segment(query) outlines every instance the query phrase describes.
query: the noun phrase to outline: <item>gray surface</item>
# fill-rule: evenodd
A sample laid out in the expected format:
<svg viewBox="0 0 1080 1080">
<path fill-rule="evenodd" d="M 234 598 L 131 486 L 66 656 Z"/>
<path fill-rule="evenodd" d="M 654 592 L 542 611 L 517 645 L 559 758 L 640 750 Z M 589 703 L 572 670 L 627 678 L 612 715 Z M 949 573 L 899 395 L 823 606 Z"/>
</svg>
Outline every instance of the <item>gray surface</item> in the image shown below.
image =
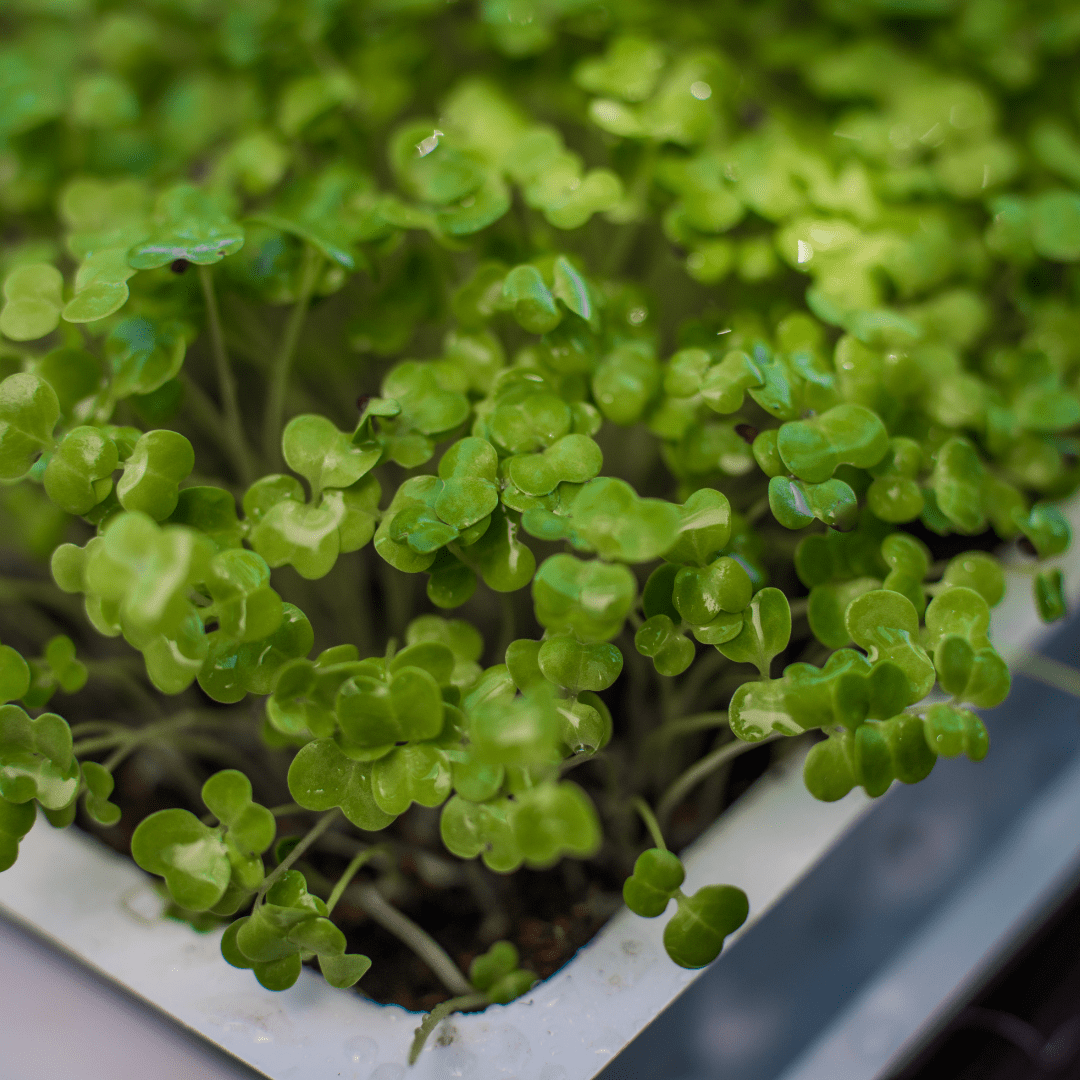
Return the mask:
<svg viewBox="0 0 1080 1080">
<path fill-rule="evenodd" d="M 0 1074 L 4 1080 L 146 1080 L 258 1080 L 262 1075 L 223 1053 L 58 950 L 5 919 L 0 919 Z"/>
<path fill-rule="evenodd" d="M 970 994 L 999 968 L 1003 958 L 1076 886 L 1080 871 L 1076 824 L 1080 819 L 1080 763 L 1074 763 L 1003 840 L 1001 845 L 965 886 L 846 1007 L 816 1042 L 783 1076 L 781 1080 L 834 1080 L 838 1077 L 885 1076 L 915 1053 L 922 1041 L 940 1029 L 962 1008 Z"/>
<path fill-rule="evenodd" d="M 725 952 L 727 963 L 710 969 L 613 1061 L 597 1080 L 776 1080 L 797 1062 L 830 1061 L 836 1080 L 870 1080 L 881 1075 L 903 1046 L 931 1033 L 974 975 L 1004 959 L 1026 921 L 1038 916 L 1067 882 L 1080 855 L 1080 832 L 1075 826 L 1041 829 L 1044 797 L 1073 809 L 1080 801 L 1080 708 L 1075 698 L 1019 676 L 1006 704 L 985 714 L 992 748 L 985 762 L 941 761 L 927 780 L 911 788 L 896 784 L 789 894 Z M 1080 642 L 1080 621 L 1074 619 L 1040 650 L 1046 655 L 1075 666 Z M 904 1006 L 887 1009 L 898 1023 L 887 1031 L 873 1007 L 887 989 Z M 945 950 L 949 925 L 966 927 L 966 949 Z M 851 1039 L 862 1046 L 858 1053 L 849 1052 Z"/>
</svg>

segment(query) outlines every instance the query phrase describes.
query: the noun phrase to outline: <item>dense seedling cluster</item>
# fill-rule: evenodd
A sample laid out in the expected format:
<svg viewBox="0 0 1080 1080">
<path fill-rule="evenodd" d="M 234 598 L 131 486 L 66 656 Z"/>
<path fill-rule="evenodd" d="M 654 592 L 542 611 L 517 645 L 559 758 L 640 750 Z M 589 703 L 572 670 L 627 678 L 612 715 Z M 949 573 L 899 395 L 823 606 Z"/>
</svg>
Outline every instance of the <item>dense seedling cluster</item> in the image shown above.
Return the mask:
<svg viewBox="0 0 1080 1080">
<path fill-rule="evenodd" d="M 272 990 L 288 988 L 314 958 L 332 986 L 351 987 L 370 967 L 331 918 L 342 897 L 410 945 L 453 994 L 422 1026 L 417 1046 L 446 1011 L 511 1000 L 534 983 L 512 943 L 498 940 L 463 974 L 438 943 L 391 904 L 410 822 L 439 821 L 409 865 L 467 860 L 472 884 L 577 858 L 621 882 L 631 910 L 655 918 L 677 901 L 663 940 L 676 964 L 705 966 L 748 915 L 745 895 L 729 884 L 682 893 L 683 867 L 663 836 L 688 838 L 720 809 L 714 774 L 755 743 L 819 732 L 804 765 L 809 793 L 825 801 L 924 779 L 939 756 L 984 758 L 990 742 L 978 713 L 1008 695 L 1010 674 L 988 633 L 1005 588 L 996 549 L 1032 571 L 1034 603 L 1047 622 L 1066 612 L 1059 557 L 1071 536 L 1058 504 L 1080 481 L 1080 132 L 1073 57 L 1080 41 L 1074 4 L 857 0 L 655 3 L 650 0 L 271 0 L 248 4 L 19 0 L 0 13 L 0 272 L 0 476 L 12 556 L 49 562 L 53 586 L 24 571 L 2 585 L 10 602 L 0 674 L 0 866 L 10 867 L 39 807 L 53 825 L 121 820 L 120 765 L 157 753 L 173 803 L 137 824 L 130 849 L 188 918 L 231 917 L 221 952 Z M 135 703 L 132 723 L 90 712 L 79 696 L 110 676 Z M 336 883 L 323 872 L 335 857 L 352 859 Z M 642 854 L 635 806 L 655 844 Z"/>
</svg>

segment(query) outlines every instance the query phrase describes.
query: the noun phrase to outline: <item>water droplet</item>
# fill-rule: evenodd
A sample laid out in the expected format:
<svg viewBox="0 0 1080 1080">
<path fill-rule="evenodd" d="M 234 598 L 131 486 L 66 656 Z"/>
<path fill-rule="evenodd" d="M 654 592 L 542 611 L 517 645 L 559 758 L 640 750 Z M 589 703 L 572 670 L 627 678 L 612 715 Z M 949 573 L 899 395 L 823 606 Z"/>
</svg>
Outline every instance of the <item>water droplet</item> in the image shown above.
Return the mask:
<svg viewBox="0 0 1080 1080">
<path fill-rule="evenodd" d="M 439 139 L 444 133 L 437 129 L 434 129 L 432 135 L 424 139 L 416 145 L 417 152 L 419 157 L 426 156 L 435 150 L 439 144 Z"/>
<path fill-rule="evenodd" d="M 711 97 L 712 89 L 710 85 L 704 81 L 698 80 L 691 84 L 690 92 L 697 100 L 706 100 Z"/>
</svg>

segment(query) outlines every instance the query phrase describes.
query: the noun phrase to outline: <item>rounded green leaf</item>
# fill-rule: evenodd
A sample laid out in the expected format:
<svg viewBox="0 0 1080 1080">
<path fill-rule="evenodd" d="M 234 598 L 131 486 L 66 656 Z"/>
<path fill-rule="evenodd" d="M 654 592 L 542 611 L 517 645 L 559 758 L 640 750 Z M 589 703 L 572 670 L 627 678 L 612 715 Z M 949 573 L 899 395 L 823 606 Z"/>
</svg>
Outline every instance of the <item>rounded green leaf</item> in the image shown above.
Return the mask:
<svg viewBox="0 0 1080 1080">
<path fill-rule="evenodd" d="M 497 592 L 513 592 L 525 587 L 533 579 L 536 568 L 535 558 L 531 549 L 518 539 L 519 528 L 512 517 L 499 509 L 492 513 L 489 526 L 478 540 L 466 549 L 469 563 L 478 570 L 487 586 Z"/>
<path fill-rule="evenodd" d="M 783 592 L 774 588 L 765 588 L 756 593 L 749 605 L 742 613 L 743 625 L 738 635 L 730 640 L 715 646 L 723 655 L 736 662 L 755 664 L 763 675 L 767 675 L 772 659 L 787 647 L 791 633 L 791 617 L 789 604 Z"/>
<path fill-rule="evenodd" d="M 461 762 L 454 761 L 451 766 L 452 778 L 454 791 L 462 798 L 472 802 L 485 802 L 497 795 L 502 786 L 505 772 L 504 766 L 472 761 Z"/>
<path fill-rule="evenodd" d="M 19 804 L 0 798 L 0 872 L 9 869 L 17 859 L 19 848 L 19 842 L 32 828 L 36 816 L 35 803 L 31 801 Z"/>
<path fill-rule="evenodd" d="M 23 698 L 31 685 L 31 672 L 24 658 L 14 649 L 9 646 L 0 646 L 0 702 L 7 702 Z"/>
<path fill-rule="evenodd" d="M 46 492 L 52 501 L 70 514 L 85 514 L 107 496 L 112 489 L 111 475 L 118 465 L 118 454 L 115 444 L 100 429 L 92 427 L 78 427 L 68 432 L 51 456 L 43 478 Z"/>
<path fill-rule="evenodd" d="M 954 587 L 935 597 L 926 609 L 925 618 L 926 624 L 925 647 L 932 652 L 936 652 L 945 637 L 951 635 L 958 635 L 967 640 L 975 651 L 989 645 L 988 635 L 990 620 L 989 607 L 981 594 L 963 587 Z"/>
<path fill-rule="evenodd" d="M 658 674 L 670 677 L 680 674 L 687 669 L 694 660 L 695 650 L 693 643 L 677 630 L 671 619 L 667 615 L 659 614 L 648 618 L 636 631 L 634 641 L 638 652 L 652 658 Z M 738 625 L 741 629 L 741 618 Z"/>
<path fill-rule="evenodd" d="M 685 879 L 685 870 L 680 860 L 672 852 L 656 848 L 651 848 L 642 853 L 636 861 L 633 874 L 623 885 L 623 898 L 630 910 L 643 917 L 652 918 L 663 914 L 672 898 Z"/>
<path fill-rule="evenodd" d="M 672 562 L 704 567 L 712 562 L 727 545 L 731 534 L 731 509 L 727 498 L 722 492 L 709 488 L 701 488 L 688 497 L 681 509 L 682 520 L 679 538 L 674 546 L 665 553 L 665 558 Z"/>
<path fill-rule="evenodd" d="M 700 889 L 690 897 L 680 897 L 678 910 L 665 927 L 663 938 L 666 951 L 673 961 L 681 967 L 693 969 L 706 966 L 719 955 L 726 937 L 739 928 L 746 920 L 749 910 L 746 894 L 736 887 L 727 885 L 710 885 Z"/>
<path fill-rule="evenodd" d="M 269 810 L 253 802 L 251 783 L 243 773 L 233 768 L 216 773 L 205 782 L 202 789 L 203 802 L 228 830 L 227 838 L 246 854 L 260 854 L 268 849 L 273 842 L 276 831 L 276 821 Z"/>
<path fill-rule="evenodd" d="M 603 358 L 593 374 L 591 384 L 593 399 L 605 418 L 617 424 L 626 426 L 639 422 L 659 389 L 661 371 L 652 350 L 641 343 L 619 345 Z"/>
<path fill-rule="evenodd" d="M 1029 514 L 1025 515 L 1015 508 L 1012 513 L 1012 519 L 1015 524 L 1031 542 L 1040 558 L 1048 558 L 1066 551 L 1071 541 L 1071 530 L 1067 520 L 1059 508 L 1053 504 L 1039 503 L 1032 508 Z"/>
<path fill-rule="evenodd" d="M 923 511 L 925 503 L 923 492 L 916 481 L 906 477 L 887 476 L 874 479 L 867 492 L 867 504 L 875 515 L 882 520 L 893 523 L 903 523 L 915 520 Z"/>
<path fill-rule="evenodd" d="M 526 495 L 539 496 L 550 494 L 563 482 L 581 484 L 596 476 L 603 464 L 603 455 L 598 445 L 589 437 L 579 434 L 568 434 L 537 454 L 516 456 L 508 462 L 508 474 L 515 486 Z"/>
<path fill-rule="evenodd" d="M 589 691 L 583 691 L 577 701 L 557 704 L 557 709 L 562 720 L 561 740 L 571 753 L 591 753 L 602 748 L 610 741 L 613 731 L 612 719 L 608 709 L 597 695 Z"/>
<path fill-rule="evenodd" d="M 1036 251 L 1043 257 L 1057 261 L 1072 262 L 1080 259 L 1080 198 L 1072 191 L 1052 191 L 1044 193 L 1033 200 L 1031 230 L 1031 239 Z"/>
<path fill-rule="evenodd" d="M 159 811 L 144 819 L 135 830 L 131 843 L 132 856 L 140 868 L 164 878 L 171 895 L 179 905 L 194 911 L 204 911 L 214 906 L 222 897 L 231 877 L 231 867 L 225 845 L 216 831 L 204 825 L 192 814 L 185 810 L 174 808 Z"/>
<path fill-rule="evenodd" d="M 888 436 L 880 417 L 868 408 L 852 403 L 843 403 L 810 420 L 802 420 L 784 424 L 779 430 L 777 444 L 779 453 L 788 469 L 802 480 L 819 483 L 830 479 L 837 466 L 843 463 L 865 468 L 877 465 L 888 449 Z"/>
<path fill-rule="evenodd" d="M 906 784 L 916 783 L 926 778 L 932 770 L 937 759 L 937 753 L 927 744 L 923 721 L 919 716 L 904 713 L 885 723 L 882 727 L 890 746 L 896 778 Z"/>
<path fill-rule="evenodd" d="M 671 548 L 679 536 L 682 520 L 679 507 L 660 499 L 640 498 L 627 482 L 613 478 L 604 477 L 591 480 L 578 493 L 572 505 L 571 514 L 574 527 L 583 540 L 604 558 L 626 562 L 646 562 L 658 557 Z"/>
<path fill-rule="evenodd" d="M 946 692 L 954 696 L 961 695 L 968 684 L 975 659 L 975 651 L 966 638 L 950 633 L 943 638 L 934 653 L 934 660 L 940 686 Z"/>
<path fill-rule="evenodd" d="M 48 382 L 34 375 L 20 373 L 8 376 L 0 384 L 0 479 L 9 480 L 18 479 L 30 469 L 42 451 L 51 444 L 53 431 L 60 414 L 59 402 L 55 392 Z"/>
<path fill-rule="evenodd" d="M 459 858 L 470 859 L 480 856 L 489 868 L 500 873 L 508 873 L 520 866 L 524 857 L 517 843 L 512 824 L 515 806 L 509 799 L 498 799 L 488 802 L 472 802 L 454 795 L 444 806 L 440 819 L 440 834 L 446 849 Z"/>
<path fill-rule="evenodd" d="M 861 577 L 845 583 L 834 585 L 816 585 L 810 591 L 807 613 L 811 631 L 820 642 L 830 648 L 841 648 L 851 641 L 845 618 L 848 605 L 858 596 L 881 587 L 881 582 L 875 578 Z"/>
<path fill-rule="evenodd" d="M 47 712 L 31 720 L 24 710 L 14 705 L 2 705 L 0 709 L 0 795 L 9 802 L 23 803 L 36 798 L 46 810 L 57 811 L 70 806 L 77 795 L 80 776 L 79 765 L 72 752 L 72 737 L 67 723 L 58 715 Z"/>
<path fill-rule="evenodd" d="M 375 761 L 372 768 L 372 794 L 378 806 L 386 813 L 396 816 L 405 812 L 413 802 L 429 807 L 441 805 L 451 794 L 452 783 L 450 763 L 445 752 L 431 745 L 421 744 L 398 747 L 386 756 Z"/>
<path fill-rule="evenodd" d="M 811 747 L 804 764 L 804 782 L 811 795 L 820 801 L 831 802 L 844 797 L 856 784 L 849 744 L 850 736 L 833 736 Z"/>
<path fill-rule="evenodd" d="M 238 549 L 245 529 L 237 517 L 235 497 L 224 488 L 208 486 L 195 486 L 182 489 L 179 494 L 176 508 L 167 520 L 171 523 L 190 526 L 207 536 L 219 550 Z"/>
<path fill-rule="evenodd" d="M 325 979 L 333 988 L 346 989 L 351 987 L 370 969 L 372 962 L 367 956 L 360 954 L 329 955 L 319 954 L 320 969 Z"/>
<path fill-rule="evenodd" d="M 184 436 L 169 430 L 155 430 L 141 436 L 124 465 L 124 471 L 116 486 L 117 497 L 125 510 L 142 512 L 159 521 L 168 518 L 176 508 L 179 497 L 179 483 L 189 475 L 194 466 L 194 452 L 190 443 Z"/>
<path fill-rule="evenodd" d="M 87 761 L 81 764 L 83 782 L 86 786 L 85 807 L 88 815 L 99 824 L 108 827 L 116 825 L 121 819 L 121 808 L 107 800 L 114 787 L 114 781 L 111 773 L 98 763 Z"/>
<path fill-rule="evenodd" d="M 681 617 L 673 601 L 674 582 L 681 568 L 678 564 L 665 562 L 650 574 L 642 591 L 642 605 L 647 620 L 658 614 L 666 615 L 675 624 L 681 623 Z"/>
<path fill-rule="evenodd" d="M 326 576 L 335 565 L 341 546 L 339 530 L 343 516 L 343 506 L 322 502 L 317 508 L 286 498 L 270 507 L 249 534 L 252 546 L 273 569 L 289 563 L 304 579 L 313 580 Z M 376 547 L 379 548 L 379 537 L 376 533 Z"/>
<path fill-rule="evenodd" d="M 244 244 L 244 230 L 221 210 L 209 195 L 190 184 L 182 183 L 168 189 L 158 198 L 153 217 L 154 224 L 149 237 L 128 250 L 128 264 L 135 269 L 153 269 L 181 260 L 199 265 L 210 265 L 239 250 Z"/>
<path fill-rule="evenodd" d="M 625 566 L 583 561 L 567 554 L 558 554 L 548 558 L 538 569 L 533 579 L 532 590 L 537 620 L 552 633 L 572 632 L 585 641 L 605 641 L 614 638 L 619 632 L 634 602 L 637 591 L 636 581 L 631 571 Z"/>
<path fill-rule="evenodd" d="M 264 560 L 254 552 L 236 548 L 220 552 L 211 560 L 206 586 L 214 601 L 221 634 L 240 642 L 260 641 L 272 635 L 281 624 L 284 608 L 280 597 L 269 586 L 270 570 Z"/>
<path fill-rule="evenodd" d="M 873 590 L 856 597 L 848 606 L 845 619 L 851 640 L 866 650 L 872 664 L 880 659 L 891 660 L 901 668 L 908 679 L 911 695 L 907 705 L 922 699 L 934 684 L 936 674 L 932 663 L 919 642 L 919 618 L 911 601 L 900 594 L 889 590 Z"/>
<path fill-rule="evenodd" d="M 58 325 L 62 304 L 63 277 L 56 268 L 46 263 L 33 263 L 20 266 L 10 272 L 5 279 L 3 287 L 5 302 L 0 312 L 0 332 L 13 341 L 35 340 L 52 332 Z"/>
<path fill-rule="evenodd" d="M 292 418 L 282 434 L 282 452 L 288 467 L 306 478 L 314 492 L 320 492 L 325 488 L 348 488 L 377 464 L 382 451 L 380 447 L 355 446 L 349 435 L 341 431 L 327 418 L 319 415 L 306 414 Z"/>
<path fill-rule="evenodd" d="M 288 779 L 290 792 L 297 803 L 308 809 L 321 811 L 340 806 L 347 819 L 363 831 L 376 831 L 383 829 L 394 820 L 394 816 L 384 812 L 375 801 L 371 786 L 371 763 L 354 760 L 345 755 L 332 739 L 323 739 L 308 743 L 299 750 L 289 768 Z"/>
<path fill-rule="evenodd" d="M 498 504 L 498 490 L 496 484 L 498 465 L 497 453 L 488 441 L 475 437 L 467 437 L 452 445 L 440 459 L 439 475 L 443 482 L 433 507 L 438 517 L 456 529 L 463 530 L 475 524 L 493 512 Z"/>
<path fill-rule="evenodd" d="M 527 790 L 517 797 L 517 808 L 512 819 L 514 837 L 527 863 L 538 866 L 550 865 L 563 855 L 586 857 L 593 855 L 600 846 L 602 834 L 598 817 L 592 802 L 581 788 L 569 781 L 544 783 Z"/>
<path fill-rule="evenodd" d="M 469 968 L 469 980 L 479 991 L 486 991 L 497 981 L 517 969 L 519 961 L 518 949 L 510 941 L 496 941 L 487 951 L 474 959 Z"/>
<path fill-rule="evenodd" d="M 468 731 L 474 760 L 493 764 L 526 766 L 536 764 L 545 765 L 558 761 L 562 722 L 550 685 L 544 684 L 532 688 L 528 694 L 508 699 L 498 696 L 473 704 L 473 695 L 468 696 L 463 703 L 468 719 Z"/>
<path fill-rule="evenodd" d="M 723 613 L 737 613 L 743 611 L 751 601 L 753 587 L 749 575 L 739 562 L 729 556 L 723 556 L 704 568 L 684 567 L 675 576 L 672 598 L 675 607 L 686 622 L 693 626 L 706 626 Z"/>
<path fill-rule="evenodd" d="M 943 757 L 950 758 L 960 755 L 964 751 L 966 726 L 965 717 L 966 710 L 961 710 L 944 703 L 937 703 L 928 709 L 924 718 L 924 727 L 927 744 L 934 753 Z"/>
<path fill-rule="evenodd" d="M 414 431 L 427 436 L 435 436 L 456 428 L 468 418 L 470 411 L 469 401 L 465 394 L 467 384 L 456 367 L 451 366 L 437 367 L 433 364 L 414 361 L 406 361 L 393 367 L 382 380 L 382 397 L 396 400 L 400 405 L 401 411 L 398 422 L 403 431 Z"/>
<path fill-rule="evenodd" d="M 1005 591 L 1005 582 L 1004 573 L 998 560 L 985 552 L 971 551 L 956 556 L 949 561 L 942 579 L 949 585 L 973 589 L 980 594 L 990 607 L 994 607 L 1003 599 Z"/>
<path fill-rule="evenodd" d="M 1041 571 L 1036 575 L 1033 586 L 1036 608 L 1043 622 L 1050 623 L 1062 618 L 1067 614 L 1067 603 L 1065 595 L 1063 574 L 1060 568 L 1048 571 Z"/>
<path fill-rule="evenodd" d="M 240 643 L 217 632 L 208 635 L 208 654 L 198 674 L 200 687 L 215 701 L 231 703 L 241 700 L 247 692 L 267 694 L 272 691 L 282 666 L 289 660 L 306 656 L 313 646 L 313 630 L 305 615 L 294 606 L 286 603 L 282 607 L 282 619 L 277 629 L 268 637 L 260 641 Z"/>
<path fill-rule="evenodd" d="M 975 449 L 966 439 L 955 437 L 950 439 L 937 451 L 931 482 L 937 507 L 952 526 L 962 533 L 975 534 L 985 529 L 986 519 L 982 504 L 983 466 Z"/>
<path fill-rule="evenodd" d="M 506 651 L 505 659 L 506 666 L 517 690 L 524 692 L 532 686 L 543 682 L 545 677 L 540 667 L 539 656 L 543 643 L 539 641 L 522 639 L 511 642 Z"/>
<path fill-rule="evenodd" d="M 448 554 L 444 551 L 439 553 L 432 567 L 426 590 L 428 597 L 435 606 L 446 609 L 459 607 L 472 597 L 477 585 L 477 578 L 473 570 L 452 556 L 443 561 L 442 556 Z"/>
<path fill-rule="evenodd" d="M 538 652 L 538 666 L 545 678 L 575 695 L 583 690 L 597 691 L 606 689 L 615 682 L 622 670 L 623 659 L 619 649 L 609 643 L 582 643 L 571 637 L 553 637 L 543 642 Z"/>
<path fill-rule="evenodd" d="M 144 317 L 132 317 L 120 321 L 113 327 L 105 341 L 104 350 L 111 376 L 110 391 L 116 399 L 151 393 L 179 374 L 186 354 L 187 338 L 185 325 L 175 321 L 157 322 Z"/>
<path fill-rule="evenodd" d="M 397 670 L 388 683 L 370 676 L 357 675 L 344 682 L 338 693 L 335 706 L 342 730 L 348 741 L 359 746 L 374 747 L 405 741 L 420 741 L 436 737 L 443 727 L 443 701 L 438 682 L 428 671 L 418 667 L 404 667 Z"/>
</svg>

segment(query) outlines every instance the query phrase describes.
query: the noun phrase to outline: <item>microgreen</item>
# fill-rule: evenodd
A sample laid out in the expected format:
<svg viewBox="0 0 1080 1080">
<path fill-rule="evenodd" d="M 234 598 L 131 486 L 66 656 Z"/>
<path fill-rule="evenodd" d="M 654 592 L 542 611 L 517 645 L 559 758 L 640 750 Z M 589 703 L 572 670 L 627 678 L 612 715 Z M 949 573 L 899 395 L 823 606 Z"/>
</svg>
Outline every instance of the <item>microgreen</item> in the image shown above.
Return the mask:
<svg viewBox="0 0 1080 1080">
<path fill-rule="evenodd" d="M 15 567 L 45 559 L 55 584 L 12 577 L 0 648 L 0 869 L 10 866 L 35 818 L 110 826 L 135 812 L 120 764 L 135 754 L 132 776 L 162 778 L 130 847 L 191 920 L 236 916 L 221 940 L 224 959 L 283 991 L 315 957 L 331 986 L 351 987 L 370 966 L 338 927 L 361 907 L 422 957 L 453 995 L 422 1022 L 412 1056 L 448 1012 L 514 1000 L 535 981 L 510 942 L 497 942 L 464 973 L 404 913 L 412 877 L 452 880 L 426 846 L 479 863 L 466 879 L 477 894 L 504 895 L 486 876 L 598 857 L 597 888 L 621 872 L 630 910 L 666 921 L 665 948 L 685 968 L 709 964 L 749 912 L 734 884 L 684 893 L 680 850 L 712 817 L 721 792 L 698 784 L 751 745 L 821 731 L 804 758 L 808 795 L 827 801 L 925 779 L 939 757 L 982 760 L 990 737 L 978 713 L 1005 700 L 1011 674 L 990 633 L 1009 560 L 1030 574 L 1033 607 L 1047 623 L 1067 615 L 1070 518 L 1060 505 L 1080 484 L 1079 136 L 1063 97 L 1069 38 L 1057 15 L 1018 6 L 973 29 L 972 5 L 910 5 L 826 4 L 811 27 L 796 4 L 705 5 L 692 14 L 655 3 L 434 5 L 294 5 L 268 0 L 253 15 L 173 2 L 133 19 L 79 5 L 15 5 L 0 63 L 4 238 L 0 248 L 0 504 Z M 276 835 L 281 811 L 319 816 L 302 837 Z M 632 808 L 653 840 L 639 855 Z M 325 873 L 359 846 L 336 886 Z"/>
</svg>

